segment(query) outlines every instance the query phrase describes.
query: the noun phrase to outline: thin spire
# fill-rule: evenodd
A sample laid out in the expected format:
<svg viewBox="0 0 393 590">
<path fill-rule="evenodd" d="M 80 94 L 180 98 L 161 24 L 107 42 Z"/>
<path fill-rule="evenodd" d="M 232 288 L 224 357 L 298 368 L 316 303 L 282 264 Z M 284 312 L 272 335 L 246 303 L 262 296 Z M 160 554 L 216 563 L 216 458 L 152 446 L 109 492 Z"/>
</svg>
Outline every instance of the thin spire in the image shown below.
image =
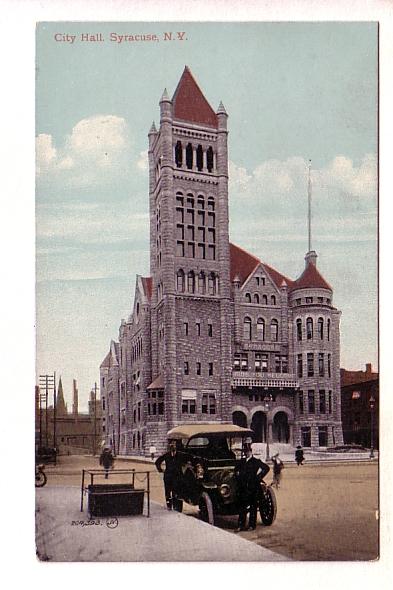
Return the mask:
<svg viewBox="0 0 393 590">
<path fill-rule="evenodd" d="M 311 204 L 312 194 L 311 173 L 311 159 L 309 160 L 308 177 L 308 252 L 312 251 L 311 250 Z"/>
</svg>

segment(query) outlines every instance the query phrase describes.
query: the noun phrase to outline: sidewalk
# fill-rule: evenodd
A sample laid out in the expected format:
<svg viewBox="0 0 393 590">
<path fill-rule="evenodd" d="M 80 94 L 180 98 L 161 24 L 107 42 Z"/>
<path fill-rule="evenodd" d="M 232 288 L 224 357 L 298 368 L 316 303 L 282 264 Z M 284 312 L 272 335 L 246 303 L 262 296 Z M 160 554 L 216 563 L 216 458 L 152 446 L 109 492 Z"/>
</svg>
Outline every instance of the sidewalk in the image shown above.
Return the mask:
<svg viewBox="0 0 393 590">
<path fill-rule="evenodd" d="M 182 561 L 212 561 L 256 562 L 289 561 L 284 557 L 244 539 L 239 536 L 203 522 L 196 518 L 167 510 L 159 504 L 151 502 L 151 517 L 141 516 L 119 517 L 117 528 L 108 528 L 106 518 L 94 519 L 95 524 L 87 525 L 88 519 L 87 510 L 80 512 L 80 488 L 75 486 L 57 487 L 49 485 L 36 491 L 36 543 L 39 560 L 56 562 L 91 561 L 109 562 L 118 561 L 138 562 L 143 561 Z"/>
</svg>

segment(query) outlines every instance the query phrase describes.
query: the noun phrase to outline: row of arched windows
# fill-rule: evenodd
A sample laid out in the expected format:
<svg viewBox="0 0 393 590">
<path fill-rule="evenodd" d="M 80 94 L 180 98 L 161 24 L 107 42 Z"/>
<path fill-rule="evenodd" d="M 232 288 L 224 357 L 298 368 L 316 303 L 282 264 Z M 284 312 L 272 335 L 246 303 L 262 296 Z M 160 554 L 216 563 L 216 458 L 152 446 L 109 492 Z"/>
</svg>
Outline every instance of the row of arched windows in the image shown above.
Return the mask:
<svg viewBox="0 0 393 590">
<path fill-rule="evenodd" d="M 331 323 L 330 319 L 326 319 L 326 335 L 325 332 L 325 323 L 324 318 L 320 317 L 316 322 L 317 336 L 319 340 L 323 340 L 326 336 L 326 340 L 330 341 L 330 337 Z M 314 340 L 314 320 L 312 317 L 308 317 L 305 324 L 306 328 L 306 340 Z M 298 341 L 303 341 L 303 326 L 302 319 L 298 318 L 296 321 L 296 332 Z"/>
<path fill-rule="evenodd" d="M 253 321 L 250 317 L 246 316 L 244 319 L 243 328 L 243 336 L 244 340 L 250 341 L 256 339 L 261 341 L 265 341 L 268 337 L 266 333 L 266 321 L 262 318 L 258 318 L 256 324 L 256 329 L 253 325 Z M 270 341 L 277 342 L 278 340 L 278 332 L 279 324 L 277 319 L 272 319 L 270 323 Z"/>
<path fill-rule="evenodd" d="M 245 296 L 246 303 L 253 303 L 257 304 L 262 303 L 262 305 L 267 305 L 269 304 L 268 295 L 262 295 L 261 299 L 258 293 L 253 294 L 253 297 L 250 293 L 246 293 Z M 275 295 L 271 295 L 270 298 L 270 305 L 276 305 L 277 301 Z"/>
<path fill-rule="evenodd" d="M 213 149 L 210 145 L 206 150 L 200 143 L 196 146 L 189 142 L 185 147 L 179 139 L 174 147 L 174 157 L 175 163 L 178 168 L 186 168 L 190 170 L 194 170 L 212 172 L 214 168 L 214 154 Z"/>
<path fill-rule="evenodd" d="M 215 295 L 218 293 L 219 285 L 219 276 L 214 272 L 206 273 L 203 271 L 196 273 L 192 270 L 186 273 L 181 269 L 179 269 L 176 274 L 176 288 L 178 292 L 183 293 L 187 292 L 193 294 L 195 293 L 203 295 Z"/>
</svg>

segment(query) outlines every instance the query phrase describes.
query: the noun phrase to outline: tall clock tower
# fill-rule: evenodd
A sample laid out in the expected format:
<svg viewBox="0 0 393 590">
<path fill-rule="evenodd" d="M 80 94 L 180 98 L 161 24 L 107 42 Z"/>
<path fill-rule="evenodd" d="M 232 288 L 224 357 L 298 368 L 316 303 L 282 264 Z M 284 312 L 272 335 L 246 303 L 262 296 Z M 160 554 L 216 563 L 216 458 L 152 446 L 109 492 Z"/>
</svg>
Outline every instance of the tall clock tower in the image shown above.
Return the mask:
<svg viewBox="0 0 393 590">
<path fill-rule="evenodd" d="M 231 338 L 232 310 L 230 300 L 230 259 L 228 229 L 228 187 L 227 114 L 221 102 L 216 113 L 212 109 L 189 70 L 186 66 L 172 99 L 164 92 L 160 101 L 160 125 L 158 131 L 153 123 L 149 135 L 150 254 L 150 271 L 152 279 L 151 322 L 153 385 L 164 399 L 165 409 L 163 419 L 166 429 L 183 422 L 218 421 L 231 422 Z"/>
</svg>

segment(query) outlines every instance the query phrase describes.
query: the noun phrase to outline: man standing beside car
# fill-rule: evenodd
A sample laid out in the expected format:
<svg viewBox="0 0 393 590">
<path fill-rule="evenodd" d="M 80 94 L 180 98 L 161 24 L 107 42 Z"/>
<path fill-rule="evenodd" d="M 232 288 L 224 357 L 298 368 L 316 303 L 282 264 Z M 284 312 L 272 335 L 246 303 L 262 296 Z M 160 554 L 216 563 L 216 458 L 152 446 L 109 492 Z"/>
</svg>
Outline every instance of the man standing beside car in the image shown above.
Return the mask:
<svg viewBox="0 0 393 590">
<path fill-rule="evenodd" d="M 178 487 L 182 474 L 182 467 L 184 463 L 184 457 L 177 452 L 176 441 L 169 441 L 169 448 L 168 452 L 162 455 L 155 461 L 155 465 L 159 473 L 163 473 L 162 464 L 165 463 L 164 480 L 165 495 L 167 508 L 169 510 L 176 509 L 176 488 Z"/>
<path fill-rule="evenodd" d="M 238 531 L 244 531 L 250 529 L 255 530 L 256 526 L 258 502 L 258 497 L 261 481 L 270 470 L 269 466 L 253 456 L 251 442 L 247 440 L 244 445 L 244 449 L 245 457 L 238 462 L 235 468 L 235 477 L 237 477 L 239 498 L 239 510 Z M 249 526 L 246 528 L 246 520 L 248 507 L 250 507 Z"/>
</svg>

